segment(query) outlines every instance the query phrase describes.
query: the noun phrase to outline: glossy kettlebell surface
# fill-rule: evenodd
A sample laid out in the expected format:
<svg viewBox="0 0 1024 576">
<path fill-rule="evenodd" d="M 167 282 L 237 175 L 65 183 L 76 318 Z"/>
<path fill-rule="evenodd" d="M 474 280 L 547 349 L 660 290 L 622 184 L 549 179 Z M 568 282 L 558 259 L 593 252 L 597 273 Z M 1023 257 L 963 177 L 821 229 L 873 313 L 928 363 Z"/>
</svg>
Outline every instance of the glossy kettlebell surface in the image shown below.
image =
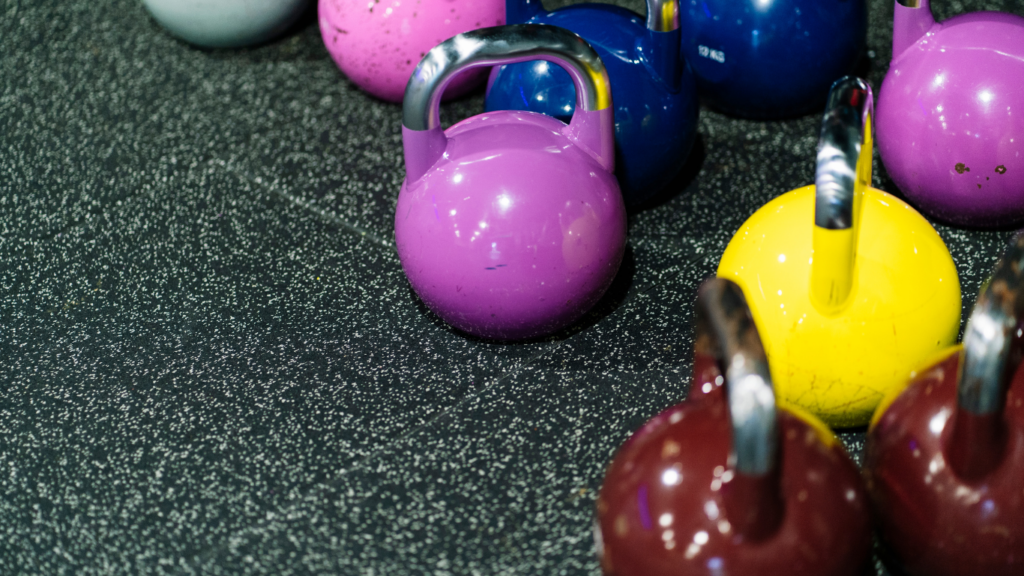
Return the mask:
<svg viewBox="0 0 1024 576">
<path fill-rule="evenodd" d="M 837 83 L 829 100 L 837 107 L 826 114 L 819 151 L 817 183 L 785 194 L 763 206 L 738 230 L 722 256 L 717 274 L 737 281 L 745 289 L 766 346 L 778 395 L 820 417 L 832 426 L 865 425 L 887 391 L 904 383 L 907 374 L 932 353 L 953 343 L 958 333 L 961 307 L 958 275 L 948 249 L 927 220 L 898 198 L 869 187 L 871 154 L 870 87 L 848 79 Z M 865 121 L 862 143 L 855 147 L 834 136 L 849 133 L 851 121 Z M 856 119 L 845 105 L 854 89 L 862 95 Z"/>
<path fill-rule="evenodd" d="M 409 81 L 403 123 L 407 176 L 400 193 L 395 218 L 396 242 L 403 269 L 421 300 L 450 325 L 470 334 L 491 339 L 518 340 L 552 333 L 574 322 L 595 304 L 613 280 L 624 253 L 626 221 L 621 194 L 612 172 L 614 165 L 610 91 L 600 59 L 588 45 L 570 32 L 550 26 L 518 25 L 479 30 L 457 36 L 431 51 Z M 577 109 L 569 126 L 552 117 L 529 112 L 501 111 L 474 116 L 442 133 L 437 116 L 440 91 L 454 74 L 472 66 L 539 58 L 571 69 L 578 90 Z"/>
<path fill-rule="evenodd" d="M 508 0 L 508 21 L 555 25 L 574 32 L 589 42 L 603 59 L 612 83 L 616 137 L 616 171 L 627 207 L 638 206 L 656 194 L 680 172 L 695 140 L 699 109 L 693 75 L 676 51 L 679 41 L 676 0 L 647 2 L 649 9 L 664 18 L 643 18 L 629 10 L 605 4 L 579 4 L 552 11 L 544 11 L 538 0 Z M 565 71 L 544 61 L 534 61 L 496 67 L 492 72 L 486 99 L 486 110 L 527 110 L 568 120 L 575 109 L 573 81 Z"/>
<path fill-rule="evenodd" d="M 895 5 L 894 57 L 881 88 L 878 105 L 880 154 L 890 176 L 907 198 L 927 214 L 957 225 L 984 227 L 1024 222 L 1024 18 L 997 12 L 981 12 L 956 16 L 941 23 L 934 22 L 928 0 L 907 1 Z"/>
<path fill-rule="evenodd" d="M 430 49 L 457 34 L 479 28 L 505 24 L 504 2 L 500 0 L 392 0 L 376 1 L 348 0 L 319 0 L 319 23 L 325 46 L 342 72 L 362 89 L 380 99 L 392 102 L 401 102 L 411 73 Z M 482 82 L 487 71 L 474 70 L 452 81 L 445 96 L 451 98 L 464 94 Z"/>
<path fill-rule="evenodd" d="M 1021 368 L 1024 309 L 1024 275 L 1020 263 L 1024 256 L 1024 236 L 1015 237 L 990 281 L 983 288 L 967 326 L 963 345 L 947 349 L 918 369 L 905 387 L 895 390 L 879 408 L 869 429 L 865 450 L 865 474 L 882 541 L 891 564 L 909 576 L 1012 576 L 1024 573 L 1024 442 L 1024 372 Z"/>
<path fill-rule="evenodd" d="M 932 352 L 955 341 L 961 313 L 957 272 L 942 240 L 927 221 L 899 199 L 876 189 L 865 190 L 862 217 L 870 232 L 858 235 L 857 268 L 850 302 L 839 315 L 823 312 L 808 295 L 814 251 L 812 243 L 815 187 L 811 185 L 783 195 L 761 208 L 742 226 L 728 246 L 719 265 L 719 275 L 737 280 L 746 288 L 756 318 L 765 335 L 765 344 L 773 369 L 773 377 L 778 395 L 818 415 L 833 426 L 864 425 L 889 388 L 900 385 L 911 369 Z"/>
<path fill-rule="evenodd" d="M 693 68 L 701 97 L 711 106 L 729 114 L 754 118 L 784 118 L 823 109 L 830 86 L 837 78 L 852 72 L 865 47 L 867 26 L 866 0 L 681 0 L 682 54 Z"/>
<path fill-rule="evenodd" d="M 231 48 L 257 44 L 271 39 L 284 31 L 296 21 L 309 4 L 309 0 L 143 0 L 143 4 L 156 21 L 174 35 L 192 44 L 209 48 Z"/>
<path fill-rule="evenodd" d="M 741 576 L 776 574 L 807 576 L 860 576 L 871 554 L 869 506 L 857 469 L 826 425 L 799 410 L 775 404 L 768 369 L 746 304 L 730 305 L 727 300 L 743 303 L 739 286 L 720 278 L 707 282 L 698 296 L 698 325 L 695 348 L 695 366 L 689 399 L 655 416 L 620 447 L 608 469 L 596 504 L 598 553 L 607 576 L 667 576 L 725 574 Z"/>
<path fill-rule="evenodd" d="M 869 488 L 880 521 L 879 528 L 893 562 L 911 576 L 967 576 L 978 574 L 997 576 L 1015 576 L 1024 572 L 1024 557 L 1019 553 L 1024 544 L 1024 493 L 1021 489 L 1024 465 L 1024 372 L 1019 370 L 1006 397 L 1007 407 L 1004 418 L 1009 432 L 1003 448 L 1006 464 L 993 474 L 980 480 L 965 481 L 950 468 L 947 453 L 956 404 L 957 378 L 962 360 L 960 346 L 948 351 L 931 366 L 922 368 L 910 385 L 878 418 L 869 432 L 865 460 Z"/>
</svg>

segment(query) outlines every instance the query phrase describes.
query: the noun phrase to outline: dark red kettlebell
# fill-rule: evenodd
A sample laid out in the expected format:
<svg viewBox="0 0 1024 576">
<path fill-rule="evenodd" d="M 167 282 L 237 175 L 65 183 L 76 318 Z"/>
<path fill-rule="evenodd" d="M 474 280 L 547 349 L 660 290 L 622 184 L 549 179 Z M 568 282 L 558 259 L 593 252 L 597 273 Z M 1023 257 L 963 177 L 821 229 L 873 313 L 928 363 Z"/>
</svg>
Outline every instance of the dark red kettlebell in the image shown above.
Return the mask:
<svg viewBox="0 0 1024 576">
<path fill-rule="evenodd" d="M 905 389 L 880 404 L 868 433 L 865 457 L 865 475 L 888 562 L 910 576 L 1019 576 L 1024 574 L 1024 371 L 1021 367 L 1024 320 L 1024 235 L 1016 236 L 978 298 L 961 345 L 948 348 L 913 377 Z"/>
<path fill-rule="evenodd" d="M 791 408 L 777 406 L 762 345 L 741 288 L 729 280 L 718 278 L 705 282 L 698 295 L 694 378 L 689 399 L 651 419 L 620 448 L 607 472 L 597 502 L 596 536 L 604 574 L 619 576 L 717 575 L 860 576 L 870 559 L 871 539 L 868 505 L 857 468 L 828 428 L 814 417 Z"/>
</svg>

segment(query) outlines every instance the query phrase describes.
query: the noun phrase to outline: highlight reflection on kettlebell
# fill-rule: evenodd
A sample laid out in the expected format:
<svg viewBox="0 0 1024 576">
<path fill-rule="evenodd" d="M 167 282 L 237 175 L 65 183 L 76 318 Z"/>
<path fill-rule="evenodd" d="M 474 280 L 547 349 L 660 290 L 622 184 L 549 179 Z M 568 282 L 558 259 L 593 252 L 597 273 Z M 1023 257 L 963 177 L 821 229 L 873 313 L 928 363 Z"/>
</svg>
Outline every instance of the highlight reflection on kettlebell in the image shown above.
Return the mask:
<svg viewBox="0 0 1024 576">
<path fill-rule="evenodd" d="M 897 198 L 870 187 L 872 147 L 872 96 L 870 87 L 858 78 L 846 77 L 832 87 L 819 141 L 815 184 L 784 194 L 758 210 L 735 234 L 722 257 L 717 274 L 738 282 L 748 295 L 772 365 L 772 378 L 781 397 L 814 413 L 833 426 L 863 425 L 887 391 L 901 384 L 908 373 L 933 352 L 954 342 L 959 328 L 960 294 L 957 272 L 943 241 L 925 219 Z"/>
<path fill-rule="evenodd" d="M 1024 220 L 1024 34 L 1024 18 L 994 11 L 960 15 L 938 24 L 932 15 L 929 0 L 897 0 L 895 7 L 893 59 L 881 89 L 878 105 L 880 153 L 887 171 L 903 193 L 926 213 L 955 224 L 982 227 L 1000 226 Z"/>
<path fill-rule="evenodd" d="M 634 12 L 612 5 L 591 3 L 573 5 L 552 11 L 544 10 L 539 0 L 507 0 L 507 18 L 508 24 L 521 23 L 551 24 L 573 31 L 591 44 L 607 67 L 613 95 L 617 162 L 616 171 L 627 207 L 639 205 L 663 189 L 681 170 L 696 138 L 698 103 L 693 75 L 678 51 L 679 41 L 678 0 L 648 0 L 646 21 Z M 573 114 L 575 99 L 573 81 L 565 71 L 544 61 L 534 61 L 501 66 L 493 69 L 486 99 L 486 110 L 526 110 L 566 118 Z"/>
<path fill-rule="evenodd" d="M 410 78 L 402 111 L 406 174 L 395 213 L 395 238 L 403 269 L 417 294 L 429 308 L 454 327 L 479 337 L 507 340 L 524 339 L 554 332 L 574 322 L 594 305 L 613 281 L 624 253 L 626 237 L 625 207 L 615 178 L 612 101 L 607 74 L 597 53 L 577 35 L 556 27 L 530 24 L 481 29 L 456 36 L 429 51 Z M 443 132 L 439 119 L 440 96 L 446 85 L 462 71 L 478 67 L 540 59 L 569 70 L 576 89 L 576 109 L 568 126 L 555 118 L 530 112 L 496 111 L 469 118 Z"/>
</svg>

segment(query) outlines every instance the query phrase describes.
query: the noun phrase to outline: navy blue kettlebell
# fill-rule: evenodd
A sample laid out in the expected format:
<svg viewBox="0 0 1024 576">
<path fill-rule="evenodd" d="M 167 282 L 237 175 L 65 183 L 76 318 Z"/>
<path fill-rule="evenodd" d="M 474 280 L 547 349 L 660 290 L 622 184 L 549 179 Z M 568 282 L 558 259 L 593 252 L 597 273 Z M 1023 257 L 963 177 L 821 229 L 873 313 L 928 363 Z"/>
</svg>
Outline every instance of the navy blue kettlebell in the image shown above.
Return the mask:
<svg viewBox="0 0 1024 576">
<path fill-rule="evenodd" d="M 865 48 L 867 24 L 866 0 L 681 0 L 682 55 L 691 65 L 697 78 L 698 91 L 707 104 L 726 113 L 745 117 L 766 119 L 796 116 L 824 108 L 832 83 L 853 71 Z"/>
<path fill-rule="evenodd" d="M 694 142 L 699 108 L 693 74 L 679 54 L 678 0 L 647 0 L 648 14 L 646 20 L 630 10 L 603 4 L 579 4 L 547 12 L 539 0 L 506 0 L 508 24 L 531 23 L 555 25 L 574 32 L 593 46 L 605 64 L 611 83 L 615 125 L 616 172 L 627 207 L 637 207 L 660 191 L 679 173 Z M 486 100 L 486 110 L 527 110 L 554 116 L 566 121 L 572 116 L 576 99 L 573 81 L 563 69 L 543 61 L 533 61 L 496 67 L 492 72 Z"/>
</svg>

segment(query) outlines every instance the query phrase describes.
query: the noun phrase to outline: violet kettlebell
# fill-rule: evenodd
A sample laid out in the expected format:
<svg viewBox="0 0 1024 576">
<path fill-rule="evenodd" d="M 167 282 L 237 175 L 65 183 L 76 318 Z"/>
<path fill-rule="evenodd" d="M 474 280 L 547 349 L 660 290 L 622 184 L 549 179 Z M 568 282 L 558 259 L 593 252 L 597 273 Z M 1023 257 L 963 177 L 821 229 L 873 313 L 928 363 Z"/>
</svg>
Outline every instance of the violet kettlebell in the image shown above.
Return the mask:
<svg viewBox="0 0 1024 576">
<path fill-rule="evenodd" d="M 456 35 L 428 52 L 410 78 L 404 99 L 403 128 L 406 174 L 396 207 L 395 236 L 402 267 L 415 291 L 430 309 L 455 328 L 479 337 L 504 340 L 525 339 L 555 332 L 577 320 L 596 303 L 613 281 L 625 249 L 626 218 L 623 200 L 614 173 L 614 135 L 611 93 L 607 73 L 597 53 L 583 40 L 565 29 L 542 25 L 516 25 L 481 29 Z M 445 86 L 467 69 L 540 59 L 567 69 L 576 87 L 576 110 L 568 126 L 555 118 L 527 111 L 496 111 L 475 116 L 442 131 L 438 107 Z"/>
<path fill-rule="evenodd" d="M 928 0 L 897 0 L 895 5 L 893 59 L 881 89 L 877 106 L 879 150 L 887 171 L 902 192 L 925 213 L 955 224 L 980 227 L 999 226 L 1024 220 L 1024 18 L 999 12 L 981 12 L 957 16 L 939 24 L 933 19 Z"/>
</svg>

